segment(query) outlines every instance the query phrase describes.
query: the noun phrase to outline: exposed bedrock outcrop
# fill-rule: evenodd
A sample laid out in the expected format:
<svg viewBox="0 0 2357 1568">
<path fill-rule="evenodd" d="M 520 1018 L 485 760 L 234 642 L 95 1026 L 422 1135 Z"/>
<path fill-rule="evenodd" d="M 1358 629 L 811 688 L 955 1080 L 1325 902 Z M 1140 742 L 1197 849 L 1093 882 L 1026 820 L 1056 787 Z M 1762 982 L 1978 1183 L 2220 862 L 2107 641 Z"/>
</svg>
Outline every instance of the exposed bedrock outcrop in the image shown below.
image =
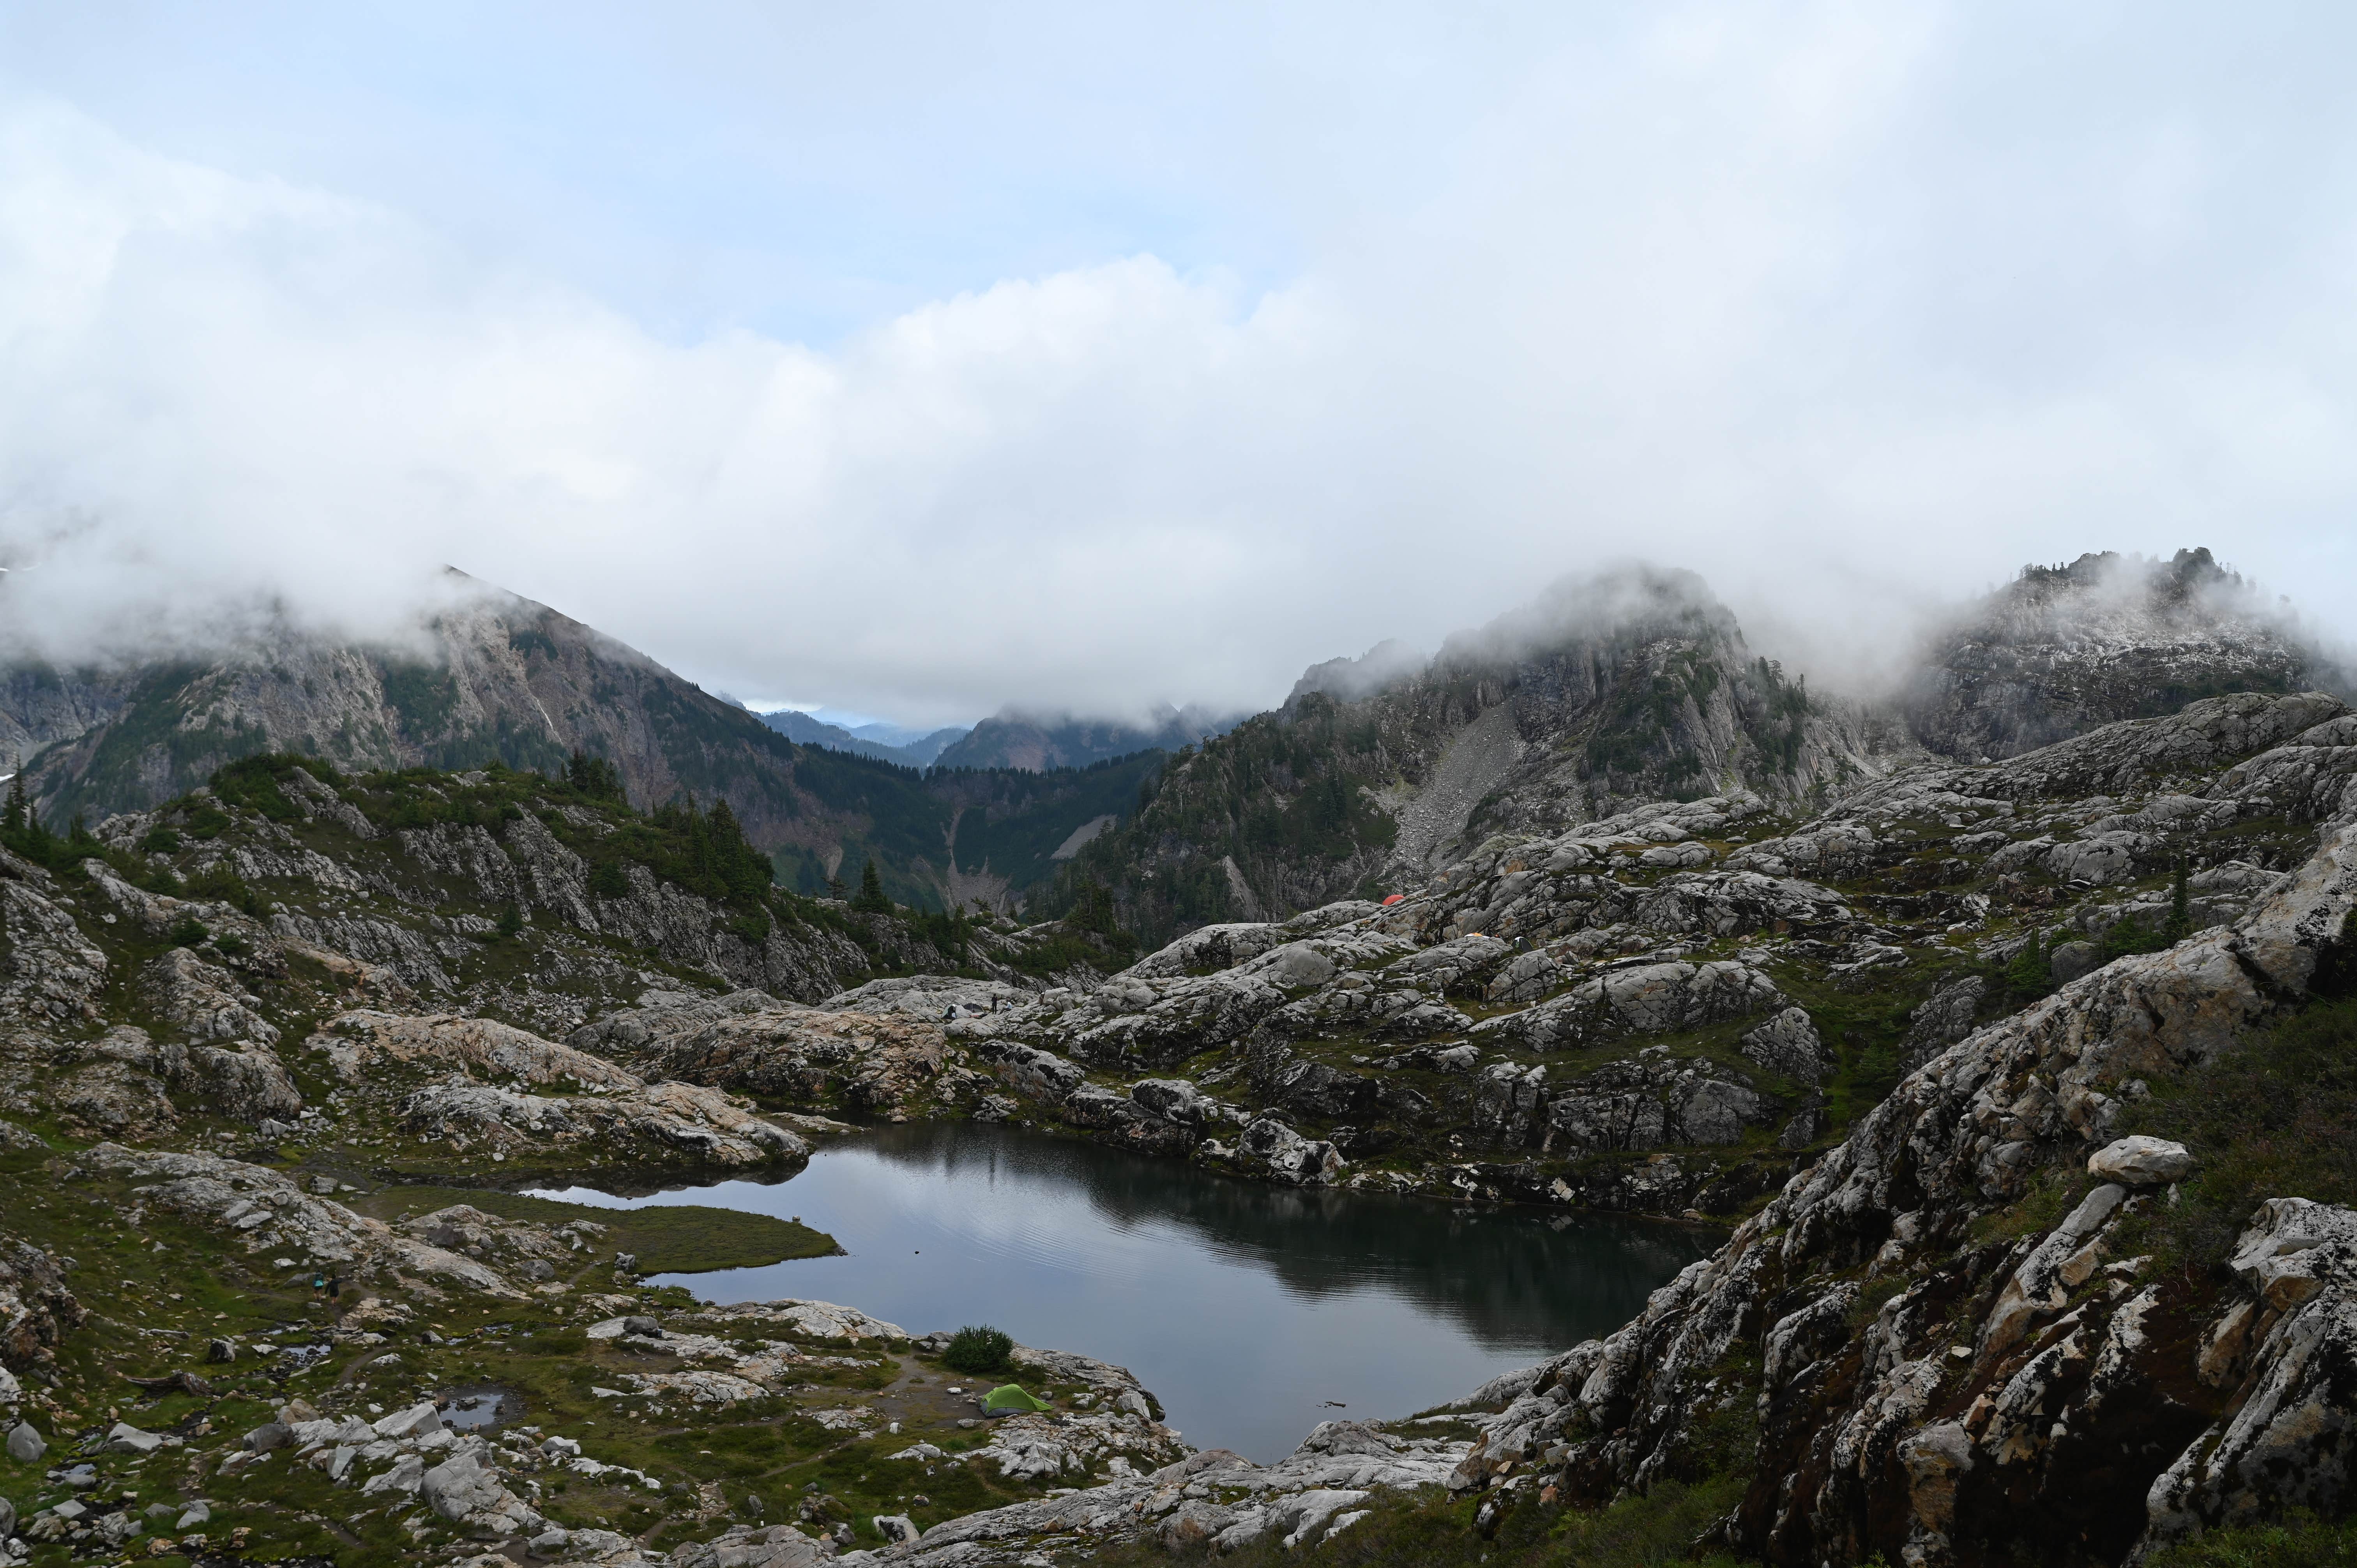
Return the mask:
<svg viewBox="0 0 2357 1568">
<path fill-rule="evenodd" d="M 2317 982 L 2343 984 L 2357 874 L 2357 800 L 2344 800 L 2314 855 L 2245 918 L 2159 953 L 2122 959 L 1943 1050 L 1858 1122 L 1852 1134 L 1738 1228 L 1724 1250 L 1655 1294 L 1637 1321 L 1536 1369 L 1453 1483 L 1484 1487 L 1534 1465 L 1567 1497 L 1600 1499 L 1682 1473 L 1697 1424 L 1719 1409 L 1756 1404 L 1762 1423 L 1755 1484 L 1724 1530 L 1729 1543 L 1775 1563 L 1996 1563 L 2033 1541 L 2040 1556 L 2112 1563 L 2144 1542 L 2292 1505 L 2342 1505 L 2357 1408 L 2357 1298 L 2348 1271 L 2357 1216 L 2284 1197 L 2261 1208 L 2233 1255 L 2237 1283 L 2214 1300 L 2151 1276 L 2148 1260 L 2126 1255 L 2122 1229 L 2164 1196 L 2170 1150 L 2111 1146 L 2120 1105 L 2144 1080 L 2234 1049 L 2243 1028 L 2298 1003 Z M 2103 1181 L 2064 1217 L 2019 1240 L 1975 1239 L 1974 1221 L 2018 1203 L 2042 1172 L 2084 1168 L 2092 1155 Z"/>
</svg>

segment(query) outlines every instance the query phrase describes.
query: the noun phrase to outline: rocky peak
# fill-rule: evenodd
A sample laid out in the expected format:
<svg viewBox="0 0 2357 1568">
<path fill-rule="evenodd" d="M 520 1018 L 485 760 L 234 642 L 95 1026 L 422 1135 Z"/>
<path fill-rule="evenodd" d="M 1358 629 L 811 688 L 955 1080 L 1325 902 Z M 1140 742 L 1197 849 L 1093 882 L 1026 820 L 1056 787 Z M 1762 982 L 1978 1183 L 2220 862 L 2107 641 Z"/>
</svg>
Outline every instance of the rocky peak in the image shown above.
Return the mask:
<svg viewBox="0 0 2357 1568">
<path fill-rule="evenodd" d="M 2092 553 L 2062 566 L 2031 566 L 1936 636 L 1904 703 L 1915 737 L 1934 752 L 1969 762 L 2016 756 L 2107 723 L 2170 713 L 2199 698 L 2239 692 L 2286 693 L 2344 683 L 2300 632 L 2289 615 L 2201 549 L 2180 550 L 2169 560 Z"/>
</svg>

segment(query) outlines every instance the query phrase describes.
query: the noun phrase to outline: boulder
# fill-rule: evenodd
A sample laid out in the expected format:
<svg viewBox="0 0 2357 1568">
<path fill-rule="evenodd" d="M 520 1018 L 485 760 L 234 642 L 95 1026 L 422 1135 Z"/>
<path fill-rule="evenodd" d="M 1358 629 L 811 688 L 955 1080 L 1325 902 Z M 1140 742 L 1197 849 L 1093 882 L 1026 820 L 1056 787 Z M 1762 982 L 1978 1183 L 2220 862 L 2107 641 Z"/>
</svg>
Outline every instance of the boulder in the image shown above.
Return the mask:
<svg viewBox="0 0 2357 1568">
<path fill-rule="evenodd" d="M 1248 1124 L 1239 1138 L 1239 1149 L 1265 1162 L 1271 1176 L 1294 1185 L 1319 1185 L 1333 1180 L 1346 1164 L 1329 1141 L 1305 1139 L 1292 1128 L 1271 1117 L 1262 1117 Z"/>
<path fill-rule="evenodd" d="M 1158 1533 L 1164 1548 L 1175 1553 L 1200 1553 L 1210 1541 L 1236 1522 L 1237 1515 L 1233 1509 L 1203 1499 L 1189 1499 L 1181 1503 L 1162 1523 Z"/>
<path fill-rule="evenodd" d="M 107 1434 L 107 1447 L 112 1450 L 144 1455 L 152 1453 L 163 1446 L 165 1440 L 160 1434 L 149 1433 L 124 1423 L 118 1422 Z"/>
<path fill-rule="evenodd" d="M 9 1432 L 5 1446 L 10 1456 L 20 1464 L 37 1464 L 46 1454 L 48 1445 L 41 1434 L 29 1422 L 19 1421 Z"/>
<path fill-rule="evenodd" d="M 2093 943 L 2082 940 L 2061 943 L 2053 949 L 2049 956 L 2050 972 L 2057 985 L 2067 984 L 2102 967 L 2104 961 L 2099 949 Z"/>
<path fill-rule="evenodd" d="M 383 1416 L 373 1423 L 373 1430 L 379 1437 L 394 1440 L 421 1437 L 442 1428 L 436 1405 L 429 1400 Z"/>
<path fill-rule="evenodd" d="M 1743 1056 L 1768 1071 L 1803 1084 L 1816 1085 L 1833 1065 L 1832 1054 L 1826 1049 L 1807 1012 L 1799 1006 L 1787 1007 L 1741 1036 L 1738 1046 Z"/>
<path fill-rule="evenodd" d="M 2193 1172 L 2196 1164 L 2190 1151 L 2181 1144 L 2151 1136 L 2135 1135 L 2115 1140 L 2091 1156 L 2086 1165 L 2089 1174 L 2102 1180 L 2133 1187 L 2166 1185 L 2182 1180 Z"/>
<path fill-rule="evenodd" d="M 468 1448 L 425 1472 L 419 1487 L 422 1499 L 444 1520 L 508 1535 L 539 1528 L 544 1521 L 505 1487 L 495 1471 L 485 1464 L 481 1448 Z"/>
</svg>

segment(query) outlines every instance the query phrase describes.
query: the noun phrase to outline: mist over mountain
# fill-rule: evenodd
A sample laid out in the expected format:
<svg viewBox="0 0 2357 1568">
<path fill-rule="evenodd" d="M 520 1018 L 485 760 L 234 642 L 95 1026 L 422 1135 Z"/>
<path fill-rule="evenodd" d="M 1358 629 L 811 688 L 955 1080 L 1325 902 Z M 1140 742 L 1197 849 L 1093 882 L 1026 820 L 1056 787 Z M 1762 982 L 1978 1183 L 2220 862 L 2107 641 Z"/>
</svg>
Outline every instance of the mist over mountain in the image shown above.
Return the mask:
<svg viewBox="0 0 2357 1568">
<path fill-rule="evenodd" d="M 1899 666 L 1898 699 L 1861 699 L 1819 686 L 1752 648 L 1735 615 L 1695 573 L 1634 564 L 1565 578 L 1424 656 L 1397 640 L 1308 668 L 1281 707 L 1250 718 L 1164 706 L 1144 725 L 1008 707 L 964 732 L 945 727 L 900 746 L 792 711 L 760 716 L 702 690 L 635 649 L 534 602 L 449 573 L 438 608 L 393 639 L 346 640 L 281 619 L 210 653 L 65 666 L 22 659 L 0 671 L 0 748 L 23 758 L 37 809 L 55 821 L 144 808 L 197 787 L 221 764 L 262 751 L 305 752 L 349 771 L 500 766 L 557 772 L 576 749 L 611 761 L 632 800 L 723 800 L 790 886 L 818 892 L 874 859 L 894 897 L 927 907 L 977 898 L 996 908 L 1030 897 L 1052 910 L 1091 880 L 1116 888 L 1125 917 L 1155 935 L 1212 920 L 1286 911 L 1424 875 L 1491 834 L 1555 831 L 1639 803 L 1739 789 L 1770 800 L 1824 800 L 1914 757 L 2010 756 L 2115 720 L 2163 714 L 2204 695 L 2349 688 L 2339 662 L 2308 639 L 2296 617 L 2196 549 L 2160 561 L 2104 553 L 2042 568 L 1957 611 Z"/>
<path fill-rule="evenodd" d="M 1009 707 L 977 724 L 972 731 L 937 754 L 936 765 L 945 768 L 1010 768 L 1036 771 L 1087 765 L 1151 749 L 1173 751 L 1231 730 L 1245 714 L 1220 714 L 1191 704 L 1182 709 L 1165 704 L 1154 711 L 1146 725 L 1077 718 L 1068 714 L 1035 714 Z"/>
<path fill-rule="evenodd" d="M 2271 598 L 2218 564 L 2208 548 L 2195 548 L 2163 560 L 2108 553 L 2084 554 L 2066 564 L 2025 566 L 2016 579 L 1932 632 L 1902 699 L 1912 731 L 1933 751 L 1965 762 L 2013 757 L 2109 721 L 2168 714 L 2198 698 L 2236 692 L 2287 693 L 2311 688 L 2348 691 L 2347 669 L 2302 629 L 2287 598 Z"/>
<path fill-rule="evenodd" d="M 2266 602 L 2201 548 L 2162 561 L 2102 553 L 2061 567 L 2026 567 L 2018 582 L 1959 610 L 1894 668 L 1899 698 L 1859 698 L 1820 687 L 1751 648 L 1735 615 L 1695 573 L 1637 564 L 1564 578 L 1481 626 L 1451 635 L 1429 661 L 1396 642 L 1310 667 L 1285 703 L 1173 763 L 1135 819 L 1084 847 L 1041 908 L 1092 881 L 1110 886 L 1149 939 L 1222 920 L 1283 917 L 1331 899 L 1408 886 L 1496 834 L 1545 834 L 1648 802 L 1736 791 L 1786 804 L 1824 800 L 1926 756 L 2010 756 L 2122 719 L 2153 716 L 2212 694 L 2349 688 L 2335 661 L 2303 638 L 2287 605 Z"/>
<path fill-rule="evenodd" d="M 820 893 L 874 861 L 889 897 L 924 908 L 975 900 L 1002 907 L 1057 868 L 1056 852 L 1081 829 L 1132 808 L 1140 777 L 1159 764 L 1150 753 L 1131 768 L 1098 771 L 984 769 L 933 782 L 858 736 L 823 725 L 850 745 L 800 744 L 741 706 L 711 694 L 640 652 L 546 606 L 451 573 L 438 610 L 387 639 L 350 641 L 285 619 L 209 652 L 183 649 L 167 658 L 70 666 L 22 660 L 0 671 L 0 746 L 23 758 L 35 811 L 58 823 L 143 810 L 199 787 L 221 765 L 264 752 L 313 756 L 348 774 L 495 767 L 561 775 L 576 751 L 612 764 L 626 797 L 643 808 L 686 799 L 726 802 L 749 843 L 769 856 L 780 881 L 802 894 Z"/>
</svg>

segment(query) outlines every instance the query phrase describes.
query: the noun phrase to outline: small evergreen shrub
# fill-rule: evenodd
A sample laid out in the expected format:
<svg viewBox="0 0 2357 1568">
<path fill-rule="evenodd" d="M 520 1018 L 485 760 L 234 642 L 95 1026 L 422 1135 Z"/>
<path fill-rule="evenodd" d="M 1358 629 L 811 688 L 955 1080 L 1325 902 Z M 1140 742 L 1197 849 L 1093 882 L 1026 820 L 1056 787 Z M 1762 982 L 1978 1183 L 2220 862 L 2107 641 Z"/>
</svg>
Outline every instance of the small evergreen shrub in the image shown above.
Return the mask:
<svg viewBox="0 0 2357 1568">
<path fill-rule="evenodd" d="M 958 1371 L 979 1374 L 1003 1370 L 1008 1366 L 1014 1344 L 1010 1335 L 989 1326 L 969 1326 L 961 1328 L 953 1336 L 942 1357 L 944 1364 Z"/>
</svg>

